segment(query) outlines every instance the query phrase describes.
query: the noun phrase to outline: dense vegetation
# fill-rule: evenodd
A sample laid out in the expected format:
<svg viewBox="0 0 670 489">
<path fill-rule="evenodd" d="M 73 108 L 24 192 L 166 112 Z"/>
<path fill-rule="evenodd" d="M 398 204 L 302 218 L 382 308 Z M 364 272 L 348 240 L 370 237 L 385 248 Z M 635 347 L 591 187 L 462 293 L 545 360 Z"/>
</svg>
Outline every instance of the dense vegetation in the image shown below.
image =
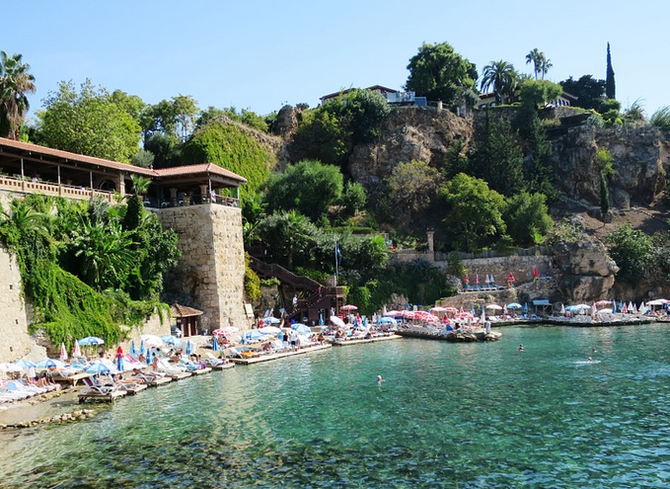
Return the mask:
<svg viewBox="0 0 670 489">
<path fill-rule="evenodd" d="M 313 109 L 301 104 L 296 107 L 297 123 L 285 140 L 289 162 L 285 170 L 276 173 L 276 154 L 260 141 L 276 127 L 277 113 L 264 116 L 231 107 L 199 109 L 194 98 L 181 94 L 153 105 L 118 90 L 111 93 L 87 81 L 77 90 L 71 82 L 63 82 L 46 99 L 36 127 L 20 128 L 27 106 L 26 94 L 35 90 L 34 81 L 20 55 L 0 54 L 0 134 L 155 169 L 210 161 L 245 177 L 249 184 L 241 188 L 246 246 L 263 245 L 268 259 L 320 280 L 335 272 L 337 260 L 340 283 L 348 285 L 351 299 L 368 312 L 388 300 L 392 292 L 401 293 L 414 302 L 430 302 L 451 292 L 443 277 L 419 262 L 388 269 L 386 262 L 391 248 L 380 233 L 388 233 L 396 246 L 420 247 L 427 226 L 435 229 L 438 251 L 473 250 L 542 244 L 553 231 L 548 208 L 560 200 L 546 128 L 552 121 L 540 120 L 540 111 L 565 91 L 578 98 L 575 105 L 592 112 L 597 122 L 610 126 L 648 123 L 642 107 L 637 101 L 623 111 L 615 96 L 615 82 L 609 43 L 607 47 L 607 72 L 604 81 L 589 74 L 555 84 L 543 79 L 552 67 L 551 60 L 536 47 L 525 56 L 533 74 L 522 73 L 504 59 L 493 60 L 478 74 L 476 66 L 445 43 L 423 44 L 409 62 L 406 89 L 455 111 L 471 110 L 479 98 L 475 88 L 494 94 L 495 105 L 515 108 L 516 118 L 497 117 L 491 106 L 469 145 L 456 139 L 441 161 L 403 161 L 392 167 L 384 181 L 359 183 L 352 176 L 348 161 L 356 147 L 376 141 L 392 109 L 379 92 L 351 89 Z M 157 222 L 142 214 L 141 202 L 131 200 L 123 210 L 92 205 L 86 213 L 58 204 L 58 216 L 67 230 L 51 235 L 54 243 L 33 253 L 52 253 L 55 261 L 43 271 L 18 244 L 25 270 L 53 280 L 79 280 L 81 284 L 67 288 L 97 299 L 83 302 L 155 300 L 160 289 L 160 275 L 167 267 L 146 256 L 163 256 L 168 264 L 175 258 L 168 236 L 158 244 L 148 237 L 162 233 Z M 609 179 L 612 174 L 611 155 L 602 147 L 593 162 L 601 178 L 601 211 L 609 211 Z M 624 245 L 628 235 L 622 231 L 609 241 L 614 253 L 623 253 L 621 278 L 633 278 L 627 270 L 638 266 Z M 667 131 L 670 127 L 670 111 L 666 106 L 651 117 L 649 123 Z M 245 285 L 248 298 L 258 297 L 258 279 L 247 269 Z M 62 313 L 45 313 L 43 323 L 62 323 Z M 3 231 L 9 245 L 17 231 Z M 650 247 L 645 256 L 660 248 Z M 131 310 L 127 303 L 118 310 Z"/>
<path fill-rule="evenodd" d="M 91 335 L 101 337 L 111 345 L 119 340 L 121 333 L 120 325 L 133 326 L 140 324 L 157 309 L 163 310 L 158 298 L 163 287 L 162 275 L 176 264 L 179 257 L 176 234 L 170 230 L 163 230 L 155 214 L 144 211 L 140 199 L 136 198 L 138 205 L 110 205 L 102 201 L 82 202 L 28 195 L 24 200 L 14 199 L 0 217 L 0 242 L 17 256 L 25 295 L 35 307 L 35 318 L 32 329 L 44 329 L 53 344 L 65 343 L 71 346 L 75 339 Z"/>
</svg>

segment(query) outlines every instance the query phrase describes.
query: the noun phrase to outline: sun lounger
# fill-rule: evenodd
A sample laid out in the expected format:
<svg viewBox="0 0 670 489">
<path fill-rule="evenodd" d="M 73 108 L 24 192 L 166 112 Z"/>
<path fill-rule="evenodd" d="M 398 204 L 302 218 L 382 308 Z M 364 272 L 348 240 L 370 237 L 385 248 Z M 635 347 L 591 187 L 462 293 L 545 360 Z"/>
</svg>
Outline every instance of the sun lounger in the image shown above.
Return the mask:
<svg viewBox="0 0 670 489">
<path fill-rule="evenodd" d="M 91 377 L 87 377 L 82 380 L 85 385 L 90 393 L 97 395 L 108 395 L 112 394 L 119 389 L 119 385 L 115 384 L 103 384 L 95 380 Z"/>
</svg>

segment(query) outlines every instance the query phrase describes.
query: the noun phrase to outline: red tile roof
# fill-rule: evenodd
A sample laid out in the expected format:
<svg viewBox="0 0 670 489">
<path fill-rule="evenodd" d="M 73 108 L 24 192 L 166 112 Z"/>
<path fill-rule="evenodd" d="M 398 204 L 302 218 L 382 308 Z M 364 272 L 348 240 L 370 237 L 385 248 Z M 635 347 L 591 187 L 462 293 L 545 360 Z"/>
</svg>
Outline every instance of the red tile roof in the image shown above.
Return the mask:
<svg viewBox="0 0 670 489">
<path fill-rule="evenodd" d="M 84 163 L 112 169 L 116 169 L 155 178 L 209 173 L 231 179 L 245 185 L 248 181 L 243 177 L 233 172 L 212 163 L 204 163 L 153 170 L 115 161 L 74 153 L 4 138 L 0 138 L 0 151 L 6 148 L 18 150 L 31 155 L 51 157 L 71 162 Z"/>
</svg>

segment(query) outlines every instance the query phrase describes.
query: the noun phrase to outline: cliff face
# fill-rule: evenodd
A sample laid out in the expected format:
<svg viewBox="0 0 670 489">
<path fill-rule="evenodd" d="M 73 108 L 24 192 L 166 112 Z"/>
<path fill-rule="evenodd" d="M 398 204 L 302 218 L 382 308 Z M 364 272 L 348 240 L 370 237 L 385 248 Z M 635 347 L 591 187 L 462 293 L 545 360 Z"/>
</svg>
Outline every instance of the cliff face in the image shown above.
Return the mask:
<svg viewBox="0 0 670 489">
<path fill-rule="evenodd" d="M 560 189 L 571 198 L 585 201 L 593 205 L 598 205 L 600 200 L 600 185 L 599 176 L 594 166 L 594 156 L 598 148 L 606 148 L 611 152 L 615 173 L 610 179 L 610 192 L 613 206 L 624 209 L 630 208 L 631 201 L 643 205 L 650 204 L 662 191 L 665 185 L 666 173 L 670 159 L 670 143 L 663 133 L 657 129 L 651 127 L 597 128 L 592 124 L 569 128 L 566 133 L 553 140 L 553 164 L 559 176 Z"/>
<path fill-rule="evenodd" d="M 382 137 L 374 143 L 355 146 L 349 161 L 349 169 L 354 180 L 363 184 L 367 189 L 378 188 L 387 179 L 394 167 L 401 163 L 419 159 L 436 167 L 441 165 L 448 149 L 456 140 L 461 139 L 468 144 L 473 134 L 472 119 L 464 119 L 446 110 L 439 111 L 431 107 L 401 107 L 393 110 L 382 128 Z"/>
</svg>

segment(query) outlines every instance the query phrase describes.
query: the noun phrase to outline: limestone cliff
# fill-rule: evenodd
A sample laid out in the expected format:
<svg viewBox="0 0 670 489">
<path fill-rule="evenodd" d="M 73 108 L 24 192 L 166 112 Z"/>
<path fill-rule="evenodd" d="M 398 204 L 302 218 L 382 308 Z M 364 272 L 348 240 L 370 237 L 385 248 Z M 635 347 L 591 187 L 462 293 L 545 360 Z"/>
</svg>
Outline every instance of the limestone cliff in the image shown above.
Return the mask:
<svg viewBox="0 0 670 489">
<path fill-rule="evenodd" d="M 670 142 L 664 133 L 653 127 L 645 126 L 633 127 L 599 128 L 590 121 L 585 124 L 567 129 L 564 134 L 553 140 L 553 163 L 559 177 L 558 181 L 561 189 L 568 197 L 595 205 L 600 202 L 600 185 L 598 173 L 594 167 L 594 155 L 598 148 L 607 148 L 612 156 L 615 173 L 609 180 L 613 207 L 628 209 L 633 201 L 638 205 L 647 205 L 654 201 L 664 189 L 667 169 L 670 162 Z"/>
<path fill-rule="evenodd" d="M 448 149 L 455 140 L 462 139 L 468 143 L 472 139 L 473 133 L 472 120 L 460 117 L 446 110 L 439 111 L 431 107 L 401 107 L 393 110 L 381 129 L 382 137 L 375 143 L 356 145 L 349 160 L 349 168 L 352 178 L 370 190 L 384 184 L 394 167 L 400 163 L 419 159 L 436 167 L 441 165 Z"/>
</svg>

